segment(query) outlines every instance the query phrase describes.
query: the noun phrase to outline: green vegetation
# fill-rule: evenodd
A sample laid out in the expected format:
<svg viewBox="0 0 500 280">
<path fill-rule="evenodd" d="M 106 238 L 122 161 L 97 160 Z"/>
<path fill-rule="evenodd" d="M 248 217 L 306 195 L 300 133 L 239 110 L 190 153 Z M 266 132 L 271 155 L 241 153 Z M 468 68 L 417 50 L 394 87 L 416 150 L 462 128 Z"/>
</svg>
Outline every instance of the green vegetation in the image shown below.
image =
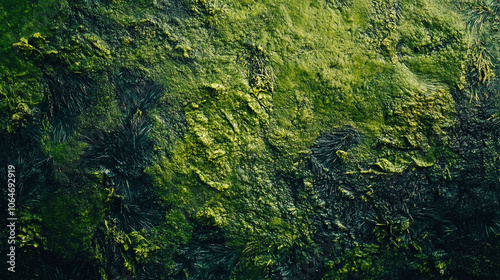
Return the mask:
<svg viewBox="0 0 500 280">
<path fill-rule="evenodd" d="M 0 47 L 0 159 L 18 169 L 17 202 L 19 264 L 18 279 L 463 279 L 498 279 L 500 271 L 495 264 L 500 261 L 499 173 L 500 143 L 498 44 L 500 26 L 498 1 L 397 0 L 322 1 L 112 0 L 14 1 L 0 1 Z M 0 276 L 7 272 L 7 264 L 2 262 Z"/>
</svg>

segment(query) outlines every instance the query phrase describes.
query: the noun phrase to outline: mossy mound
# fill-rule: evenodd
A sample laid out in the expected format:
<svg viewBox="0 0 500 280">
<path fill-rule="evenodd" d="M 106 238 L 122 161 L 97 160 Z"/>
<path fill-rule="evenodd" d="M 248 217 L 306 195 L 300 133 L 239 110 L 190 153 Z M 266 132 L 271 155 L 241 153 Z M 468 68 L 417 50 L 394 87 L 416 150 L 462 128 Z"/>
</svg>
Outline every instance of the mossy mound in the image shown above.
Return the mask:
<svg viewBox="0 0 500 280">
<path fill-rule="evenodd" d="M 387 0 L 335 1 L 103 0 L 77 0 L 73 1 L 27 1 L 20 5 L 4 0 L 0 5 L 1 26 L 8 31 L 0 35 L 0 70 L 2 162 L 17 165 L 23 172 L 19 190 L 20 248 L 23 253 L 21 279 L 45 278 L 58 279 L 447 279 L 462 277 L 470 279 L 498 279 L 499 219 L 499 154 L 498 81 L 499 5 L 494 1 L 399 1 Z"/>
</svg>

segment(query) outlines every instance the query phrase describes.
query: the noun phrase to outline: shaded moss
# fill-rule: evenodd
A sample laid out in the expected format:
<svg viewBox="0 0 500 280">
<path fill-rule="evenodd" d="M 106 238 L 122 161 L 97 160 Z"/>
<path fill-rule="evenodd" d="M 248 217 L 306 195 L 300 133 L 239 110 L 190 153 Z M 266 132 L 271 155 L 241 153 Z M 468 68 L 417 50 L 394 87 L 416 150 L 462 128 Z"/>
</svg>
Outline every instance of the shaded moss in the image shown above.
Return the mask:
<svg viewBox="0 0 500 280">
<path fill-rule="evenodd" d="M 497 7 L 489 2 L 481 5 L 443 1 L 216 1 L 82 1 L 27 4 L 26 11 L 54 8 L 55 27 L 35 17 L 31 22 L 12 17 L 25 11 L 24 5 L 2 15 L 12 22 L 14 32 L 2 35 L 5 42 L 2 92 L 2 129 L 21 134 L 30 127 L 42 127 L 46 133 L 32 134 L 54 160 L 54 172 L 46 179 L 56 187 L 74 185 L 80 196 L 56 192 L 41 205 L 42 219 L 33 218 L 30 236 L 42 236 L 54 244 L 47 250 L 78 261 L 78 254 L 88 255 L 84 266 L 103 279 L 131 277 L 145 279 L 403 279 L 456 277 L 467 260 L 482 261 L 471 252 L 479 248 L 497 248 L 473 240 L 496 241 L 487 236 L 497 232 L 497 184 L 498 132 L 486 132 L 488 125 L 498 126 L 495 75 L 494 48 L 483 39 L 491 31 L 479 30 L 481 17 L 468 20 L 460 15 L 458 8 L 488 13 Z M 468 244 L 472 251 L 460 257 L 456 241 Z M 64 269 L 60 277 L 83 279 Z M 40 271 L 50 270 L 52 264 L 41 262 Z M 489 276 L 487 266 L 473 273 Z M 85 203 L 75 208 L 75 200 L 81 196 Z M 482 213 L 486 218 L 478 220 L 472 213 Z M 74 174 L 94 179 L 79 181 Z M 97 184 L 107 195 L 93 189 Z M 71 233 L 58 240 L 63 231 Z"/>
</svg>

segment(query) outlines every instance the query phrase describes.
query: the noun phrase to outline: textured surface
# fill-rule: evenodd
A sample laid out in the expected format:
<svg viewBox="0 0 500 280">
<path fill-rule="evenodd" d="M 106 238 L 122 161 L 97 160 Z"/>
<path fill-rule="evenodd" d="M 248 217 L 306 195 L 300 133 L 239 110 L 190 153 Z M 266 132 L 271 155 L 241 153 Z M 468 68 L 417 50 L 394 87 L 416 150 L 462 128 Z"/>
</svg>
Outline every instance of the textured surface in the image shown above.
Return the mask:
<svg viewBox="0 0 500 280">
<path fill-rule="evenodd" d="M 1 0 L 0 9 L 0 65 L 0 157 L 5 166 L 12 163 L 17 169 L 17 279 L 498 279 L 500 258 L 499 167 L 499 51 L 500 5 L 498 1 L 329 0 L 325 1 L 115 0 L 25 1 Z M 2 188 L 1 209 L 7 209 L 7 190 Z M 7 263 L 2 262 L 0 275 L 7 275 Z"/>
</svg>

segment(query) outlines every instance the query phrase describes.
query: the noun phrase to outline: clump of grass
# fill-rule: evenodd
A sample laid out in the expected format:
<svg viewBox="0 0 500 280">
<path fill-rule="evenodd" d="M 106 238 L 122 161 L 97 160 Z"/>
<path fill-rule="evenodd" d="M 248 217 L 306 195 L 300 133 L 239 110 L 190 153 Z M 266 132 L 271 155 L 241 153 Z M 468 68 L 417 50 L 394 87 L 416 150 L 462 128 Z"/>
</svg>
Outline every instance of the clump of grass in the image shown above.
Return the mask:
<svg viewBox="0 0 500 280">
<path fill-rule="evenodd" d="M 145 79 L 139 75 L 129 70 L 123 70 L 115 77 L 115 83 L 117 96 L 121 102 L 123 110 L 129 115 L 134 114 L 138 112 L 145 113 L 157 105 L 164 93 L 164 89 L 160 86 L 152 82 Z"/>
<path fill-rule="evenodd" d="M 136 116 L 124 121 L 123 125 L 113 132 L 97 131 L 90 131 L 85 133 L 82 140 L 88 144 L 87 149 L 82 157 L 88 167 L 97 170 L 104 170 L 118 186 L 120 193 L 128 197 L 132 196 L 132 192 L 131 180 L 140 177 L 143 171 L 149 164 L 152 153 L 153 142 L 148 138 L 148 136 L 152 128 L 151 122 L 143 116 Z"/>
<path fill-rule="evenodd" d="M 476 3 L 471 4 L 471 8 L 468 14 L 468 52 L 469 59 L 468 63 L 469 69 L 469 80 L 473 86 L 477 87 L 479 83 L 487 83 L 495 77 L 494 69 L 495 58 L 498 54 L 498 50 L 495 46 L 499 41 L 499 31 L 500 25 L 496 16 L 500 11 L 500 3 L 497 1 L 479 1 Z"/>
<path fill-rule="evenodd" d="M 111 195 L 110 213 L 110 217 L 118 220 L 121 228 L 127 233 L 135 231 L 149 230 L 159 223 L 162 218 L 161 213 L 165 213 L 162 210 L 157 198 L 149 186 L 151 186 L 150 181 L 137 179 L 130 183 L 137 187 L 143 188 L 133 194 L 132 198 L 115 194 Z"/>
<path fill-rule="evenodd" d="M 35 263 L 29 263 L 34 266 L 37 275 L 43 275 L 49 279 L 57 280 L 74 279 L 98 279 L 97 269 L 95 260 L 87 256 L 82 253 L 77 256 L 71 261 L 63 260 L 61 256 L 55 256 L 53 252 L 48 251 L 44 251 L 41 256 L 39 255 Z M 62 262 L 66 265 L 61 265 Z"/>
<path fill-rule="evenodd" d="M 320 137 L 316 140 L 314 145 L 311 149 L 312 153 L 311 159 L 314 172 L 322 174 L 324 170 L 332 170 L 345 156 L 345 150 L 350 147 L 356 144 L 360 141 L 360 135 L 352 127 L 346 126 L 346 127 L 324 135 Z"/>
<path fill-rule="evenodd" d="M 40 200 L 45 188 L 46 180 L 49 175 L 49 170 L 50 162 L 48 157 L 40 149 L 39 145 L 33 142 L 27 142 L 27 139 L 15 138 L 10 134 L 1 133 L 0 136 L 0 149 L 3 151 L 0 154 L 0 160 L 6 164 L 13 165 L 15 169 L 16 203 L 18 210 L 27 209 L 37 205 Z M 7 188 L 5 187 L 0 192 L 7 198 Z M 4 182 L 7 182 L 7 174 L 6 171 L 3 175 Z M 2 200 L 2 204 L 7 201 Z"/>
<path fill-rule="evenodd" d="M 52 76 L 45 76 L 45 82 L 47 91 L 45 95 L 44 108 L 45 113 L 48 117 L 53 127 L 52 136 L 56 141 L 64 142 L 70 138 L 76 126 L 76 118 L 88 108 L 91 104 L 92 98 L 95 88 L 93 80 L 85 75 L 73 73 L 61 68 Z"/>
<path fill-rule="evenodd" d="M 234 268 L 237 264 L 239 260 L 238 254 L 231 248 L 226 245 L 223 233 L 215 228 L 207 227 L 201 227 L 197 229 L 197 233 L 191 241 L 185 246 L 179 249 L 179 253 L 177 266 L 174 271 L 172 279 L 184 279 L 186 272 L 191 277 L 198 279 L 229 279 Z"/>
</svg>

